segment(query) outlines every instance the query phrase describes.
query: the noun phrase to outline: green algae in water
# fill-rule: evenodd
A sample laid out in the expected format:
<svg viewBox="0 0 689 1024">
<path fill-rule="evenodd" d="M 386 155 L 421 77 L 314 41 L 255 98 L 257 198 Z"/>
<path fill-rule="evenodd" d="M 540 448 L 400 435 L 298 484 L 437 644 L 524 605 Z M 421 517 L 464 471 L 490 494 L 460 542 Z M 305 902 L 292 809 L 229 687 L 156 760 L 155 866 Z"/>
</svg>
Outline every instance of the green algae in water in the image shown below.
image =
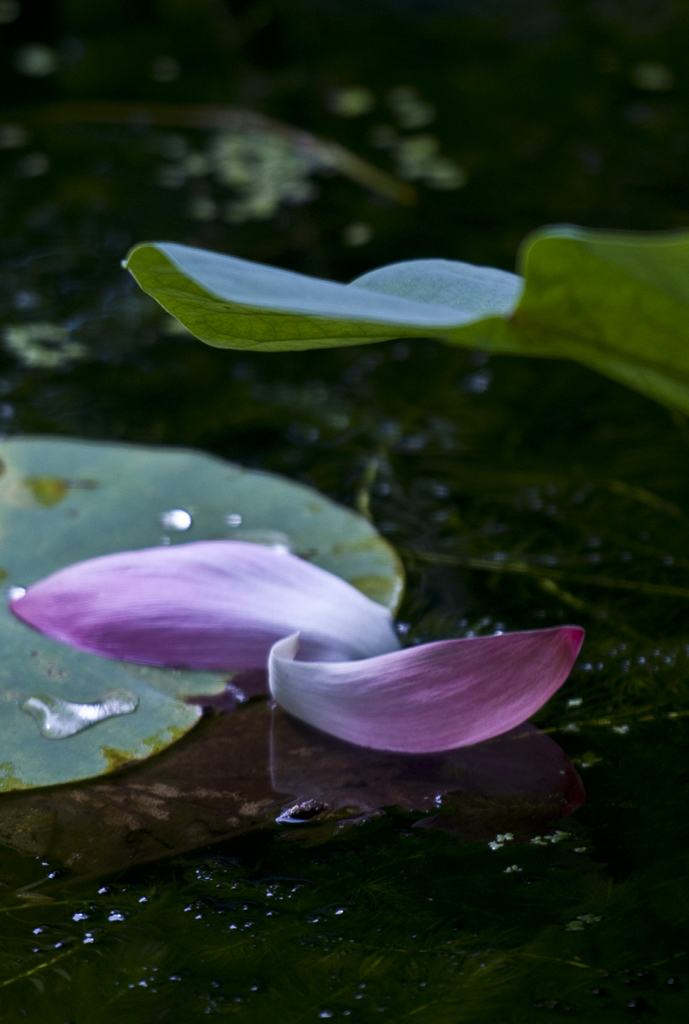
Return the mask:
<svg viewBox="0 0 689 1024">
<path fill-rule="evenodd" d="M 460 845 L 450 836 L 411 829 L 406 815 L 388 815 L 316 847 L 305 845 L 288 830 L 249 837 L 103 883 L 93 881 L 66 886 L 58 880 L 16 894 L 16 903 L 2 912 L 3 1012 L 59 1020 L 87 1012 L 116 1020 L 146 1021 L 154 1012 L 174 1020 L 193 1020 L 210 1011 L 264 1024 L 279 1018 L 289 1024 L 321 1017 L 404 1020 L 407 1015 L 427 1022 L 536 1020 L 558 1012 L 580 1022 L 623 1019 L 638 1006 L 667 1021 L 682 1020 L 687 1004 L 681 985 L 687 969 L 681 952 L 686 888 L 681 857 L 659 850 L 670 818 L 680 821 L 684 843 L 688 808 L 674 799 L 689 726 L 677 722 L 671 730 L 649 724 L 634 740 L 608 734 L 599 747 L 608 766 L 596 768 L 602 803 L 534 843 L 506 844 L 494 851 L 487 843 Z M 658 770 L 653 745 L 662 739 L 677 766 L 672 778 Z M 622 785 L 614 766 L 623 742 L 633 763 Z M 623 847 L 635 853 L 623 862 L 613 851 Z M 35 864 L 33 877 L 52 868 Z"/>
</svg>

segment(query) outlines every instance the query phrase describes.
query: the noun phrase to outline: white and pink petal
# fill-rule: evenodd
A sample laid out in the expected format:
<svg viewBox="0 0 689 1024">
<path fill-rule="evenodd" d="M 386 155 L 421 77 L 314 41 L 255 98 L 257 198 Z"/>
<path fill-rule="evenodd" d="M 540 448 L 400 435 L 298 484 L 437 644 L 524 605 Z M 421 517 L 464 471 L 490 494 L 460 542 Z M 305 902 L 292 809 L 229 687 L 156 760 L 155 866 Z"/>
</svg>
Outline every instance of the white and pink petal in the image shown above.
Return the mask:
<svg viewBox="0 0 689 1024">
<path fill-rule="evenodd" d="M 399 752 L 429 753 L 471 745 L 508 731 L 531 717 L 565 682 L 579 651 L 585 633 L 577 626 L 564 627 L 445 641 L 407 648 L 358 661 L 320 663 L 294 660 L 300 641 L 298 634 L 280 640 L 270 651 L 269 682 L 273 698 L 289 713 L 325 732 L 358 745 Z"/>
</svg>

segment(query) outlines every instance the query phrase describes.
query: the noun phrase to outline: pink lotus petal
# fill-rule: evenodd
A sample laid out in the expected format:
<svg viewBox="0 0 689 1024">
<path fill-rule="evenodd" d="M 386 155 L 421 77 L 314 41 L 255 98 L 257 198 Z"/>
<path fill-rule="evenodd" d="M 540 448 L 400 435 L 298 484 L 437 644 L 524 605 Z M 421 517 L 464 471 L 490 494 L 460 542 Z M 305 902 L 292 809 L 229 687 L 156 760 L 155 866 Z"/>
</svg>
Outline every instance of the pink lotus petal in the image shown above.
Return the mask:
<svg viewBox="0 0 689 1024">
<path fill-rule="evenodd" d="M 359 662 L 319 664 L 292 660 L 299 646 L 299 635 L 284 638 L 272 648 L 269 664 L 270 687 L 274 698 L 289 713 L 323 731 L 358 745 L 401 752 L 429 753 L 470 745 L 507 731 L 527 720 L 566 681 L 585 635 L 580 627 L 567 626 L 541 630 L 439 642 L 387 653 Z"/>
<path fill-rule="evenodd" d="M 204 541 L 102 556 L 67 567 L 29 587 L 25 595 L 9 603 L 12 611 L 22 620 L 47 635 L 85 651 L 109 657 L 148 664 L 220 671 L 264 669 L 273 643 L 298 629 L 302 631 L 304 656 L 322 661 L 370 657 L 399 647 L 389 612 L 341 579 L 289 553 L 242 541 Z"/>
</svg>

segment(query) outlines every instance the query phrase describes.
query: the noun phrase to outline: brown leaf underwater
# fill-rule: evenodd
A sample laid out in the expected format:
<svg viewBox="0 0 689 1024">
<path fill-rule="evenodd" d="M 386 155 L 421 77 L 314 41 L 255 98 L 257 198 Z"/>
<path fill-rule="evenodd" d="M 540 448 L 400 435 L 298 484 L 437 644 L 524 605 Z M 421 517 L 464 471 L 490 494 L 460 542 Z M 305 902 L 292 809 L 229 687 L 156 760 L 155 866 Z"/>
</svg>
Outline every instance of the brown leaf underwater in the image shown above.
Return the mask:
<svg viewBox="0 0 689 1024">
<path fill-rule="evenodd" d="M 396 754 L 354 746 L 319 732 L 291 718 L 268 700 L 252 700 L 230 713 L 211 713 L 184 739 L 149 761 L 106 777 L 67 786 L 9 794 L 0 798 L 0 844 L 59 863 L 75 878 L 102 875 L 208 845 L 261 828 L 280 828 L 285 835 L 315 843 L 331 837 L 342 829 L 368 820 L 390 807 L 423 816 L 415 824 L 451 832 L 461 841 L 487 841 L 501 831 L 531 834 L 545 824 L 573 812 L 583 801 L 583 787 L 570 761 L 556 743 L 528 723 L 494 739 L 469 747 L 430 756 Z"/>
</svg>

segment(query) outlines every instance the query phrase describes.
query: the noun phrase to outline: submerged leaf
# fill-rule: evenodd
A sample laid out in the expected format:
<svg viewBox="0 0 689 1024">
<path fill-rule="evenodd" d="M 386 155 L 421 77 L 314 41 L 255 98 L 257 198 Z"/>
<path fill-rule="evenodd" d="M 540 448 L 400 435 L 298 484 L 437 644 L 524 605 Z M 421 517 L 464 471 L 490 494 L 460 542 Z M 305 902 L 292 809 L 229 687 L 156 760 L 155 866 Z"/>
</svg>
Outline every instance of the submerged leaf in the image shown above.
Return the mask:
<svg viewBox="0 0 689 1024">
<path fill-rule="evenodd" d="M 364 275 L 347 286 L 172 243 L 143 243 L 132 250 L 124 263 L 141 286 L 200 339 L 214 346 L 276 351 L 368 343 L 397 337 L 432 336 L 444 341 L 498 353 L 574 359 L 673 408 L 689 413 L 689 232 L 642 234 L 600 231 L 565 226 L 545 229 L 528 236 L 518 259 L 524 279 L 504 271 L 447 260 L 419 260 L 389 265 Z"/>
<path fill-rule="evenodd" d="M 506 830 L 529 832 L 571 812 L 582 803 L 583 789 L 570 761 L 556 743 L 529 724 L 472 748 L 433 756 L 401 755 L 363 749 L 319 733 L 264 702 L 254 701 L 232 714 L 206 719 L 193 734 L 160 757 L 110 777 L 45 793 L 15 794 L 0 801 L 0 844 L 63 863 L 73 877 L 111 872 L 275 824 L 286 809 L 310 803 L 319 809 L 307 827 L 315 840 L 322 827 L 324 839 L 334 830 L 390 806 L 425 816 L 420 823 L 449 830 L 466 840 L 487 840 Z"/>
</svg>

